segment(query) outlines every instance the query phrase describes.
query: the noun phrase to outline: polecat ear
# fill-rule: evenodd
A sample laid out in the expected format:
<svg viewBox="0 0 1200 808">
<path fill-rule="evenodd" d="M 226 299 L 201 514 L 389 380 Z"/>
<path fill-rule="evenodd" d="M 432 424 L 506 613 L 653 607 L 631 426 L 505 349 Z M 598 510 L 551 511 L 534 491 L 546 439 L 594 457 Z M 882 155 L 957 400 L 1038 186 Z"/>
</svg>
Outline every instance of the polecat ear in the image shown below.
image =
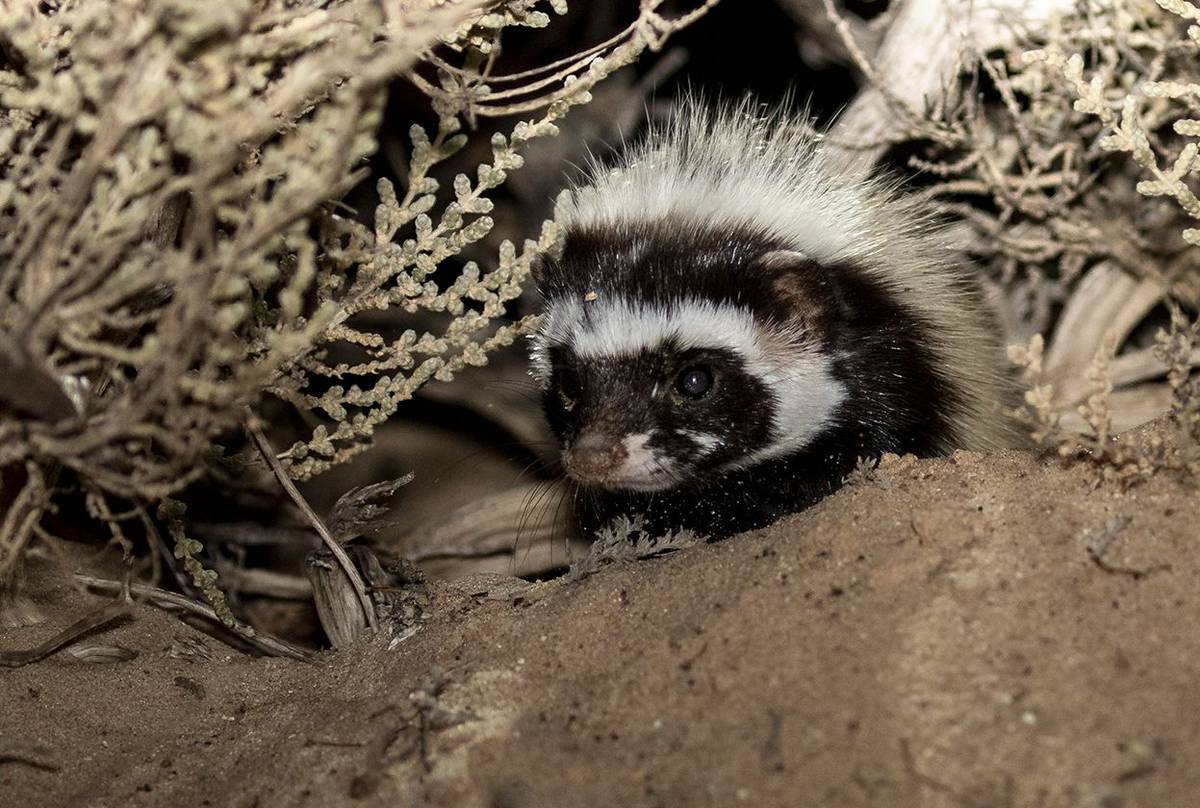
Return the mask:
<svg viewBox="0 0 1200 808">
<path fill-rule="evenodd" d="M 775 250 L 763 254 L 754 260 L 753 265 L 772 275 L 772 286 L 779 299 L 792 315 L 791 319 L 801 319 L 811 323 L 820 319 L 826 314 L 828 307 L 830 278 L 819 263 L 803 252 L 792 250 Z"/>
<path fill-rule="evenodd" d="M 757 257 L 754 261 L 754 265 L 762 268 L 772 274 L 788 273 L 798 269 L 817 265 L 816 261 L 801 251 L 780 249 L 767 252 Z"/>
</svg>

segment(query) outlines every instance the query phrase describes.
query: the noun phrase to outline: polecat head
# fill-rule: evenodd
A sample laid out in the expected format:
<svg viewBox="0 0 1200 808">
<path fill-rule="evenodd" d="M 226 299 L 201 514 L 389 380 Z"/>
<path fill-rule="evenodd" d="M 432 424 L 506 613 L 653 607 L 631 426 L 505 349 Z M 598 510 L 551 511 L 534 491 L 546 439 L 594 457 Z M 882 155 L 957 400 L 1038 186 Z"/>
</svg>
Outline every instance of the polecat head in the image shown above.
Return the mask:
<svg viewBox="0 0 1200 808">
<path fill-rule="evenodd" d="M 850 459 L 892 451 L 934 455 L 954 448 L 985 449 L 1009 445 L 1014 432 L 999 412 L 1007 395 L 1000 351 L 978 294 L 921 202 L 901 195 L 886 181 L 856 178 L 824 154 L 805 126 L 746 102 L 714 110 L 695 100 L 612 170 L 596 168 L 587 183 L 574 189 L 558 213 L 566 231 L 561 256 L 547 263 L 540 276 L 545 316 L 534 340 L 533 371 L 544 387 L 547 416 L 562 442 L 565 468 L 575 479 L 613 489 L 654 491 L 698 482 L 772 458 L 814 449 L 806 461 L 827 466 L 833 476 Z"/>
<path fill-rule="evenodd" d="M 610 229 L 572 231 L 562 256 L 543 272 L 544 318 L 534 355 L 534 372 L 543 384 L 546 413 L 562 444 L 565 469 L 576 480 L 612 489 L 651 491 L 686 485 L 803 448 L 834 421 L 847 389 L 834 375 L 825 339 L 830 298 L 821 294 L 822 278 L 815 261 L 748 230 L 739 232 L 682 228 L 679 223 L 657 222 Z"/>
</svg>

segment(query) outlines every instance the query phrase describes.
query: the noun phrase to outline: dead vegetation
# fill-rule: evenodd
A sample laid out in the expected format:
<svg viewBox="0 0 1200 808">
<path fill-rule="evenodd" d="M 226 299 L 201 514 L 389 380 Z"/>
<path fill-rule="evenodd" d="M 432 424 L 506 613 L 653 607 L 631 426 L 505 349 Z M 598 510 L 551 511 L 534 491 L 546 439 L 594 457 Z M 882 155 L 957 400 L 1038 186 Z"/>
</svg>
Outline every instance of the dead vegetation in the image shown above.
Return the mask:
<svg viewBox="0 0 1200 808">
<path fill-rule="evenodd" d="M 1195 95 L 1200 95 L 1200 30 L 1196 8 L 1173 0 L 1159 0 L 1160 10 L 1142 16 L 1121 5 L 1108 14 L 1083 17 L 1040 49 L 1025 53 L 1016 79 L 1003 78 L 994 63 L 990 69 L 1027 151 L 1035 128 L 1017 101 L 1017 88 L 1048 87 L 1071 107 L 1060 123 L 1075 140 L 1057 138 L 1062 150 L 1054 164 L 1072 167 L 1069 177 L 1050 171 L 1055 195 L 1032 209 L 1013 193 L 985 232 L 993 236 L 1013 221 L 1034 215 L 1043 222 L 1019 228 L 1040 243 L 1044 258 L 1056 257 L 1058 271 L 1050 282 L 1040 272 L 1031 276 L 1042 290 L 1065 289 L 1083 271 L 1115 282 L 1099 284 L 1080 279 L 1059 320 L 1058 333 L 1067 344 L 1054 343 L 1047 355 L 1040 332 L 1010 353 L 1030 384 L 1022 413 L 1037 441 L 1067 455 L 1084 454 L 1115 478 L 1129 482 L 1164 468 L 1200 472 L 1200 399 L 1193 368 L 1200 360 L 1200 320 L 1185 314 L 1183 305 L 1195 311 L 1200 285 L 1200 231 L 1191 225 L 1200 217 L 1200 202 L 1188 182 L 1199 172 Z M 1136 397 L 1165 412 L 1174 438 L 1143 443 L 1118 439 L 1120 410 Z M 1156 304 L 1165 308 L 1170 319 L 1156 329 L 1151 345 L 1125 344 Z M 1026 162 L 1020 188 L 1027 191 L 1051 163 Z M 1084 248 L 1061 237 L 1084 214 Z M 1075 366 L 1099 337 L 1081 383 Z M 1132 217 L 1096 205 L 1131 205 L 1139 214 Z M 1019 263 L 1009 253 L 1004 264 L 1030 272 L 1029 262 Z M 1090 68 L 1076 48 L 1086 44 L 1092 57 Z M 1063 430 L 1075 415 L 1087 428 Z M 1141 277 L 1132 294 L 1126 278 Z M 949 184 L 941 183 L 933 191 L 944 193 Z M 1081 326 L 1090 340 L 1079 339 Z M 1145 385 L 1161 375 L 1165 381 Z M 1043 145 L 1035 153 L 1050 154 Z"/>
<path fill-rule="evenodd" d="M 538 0 L 397 4 L 334 0 L 236 2 L 216 10 L 161 0 L 131 0 L 113 7 L 88 0 L 62 0 L 0 11 L 0 500 L 0 612 L 16 623 L 36 617 L 14 594 L 28 546 L 104 534 L 148 599 L 212 620 L 263 653 L 287 647 L 251 625 L 244 598 L 309 601 L 317 584 L 341 645 L 376 623 L 382 601 L 347 540 L 382 528 L 396 554 L 409 554 L 442 576 L 491 568 L 537 575 L 563 566 L 562 490 L 513 468 L 511 486 L 429 506 L 430 518 L 393 529 L 377 519 L 405 469 L 326 485 L 340 493 L 358 483 L 388 488 L 343 512 L 356 527 L 335 526 L 336 508 L 310 506 L 296 485 L 361 456 L 419 392 L 451 413 L 465 410 L 516 437 L 526 469 L 547 466 L 537 423 L 517 407 L 491 407 L 467 370 L 501 357 L 488 381 L 517 390 L 524 366 L 515 343 L 532 321 L 519 296 L 538 257 L 556 247 L 557 229 L 537 205 L 598 139 L 617 139 L 636 125 L 656 86 L 689 59 L 669 51 L 639 79 L 609 75 L 688 26 L 715 5 L 711 0 L 671 12 L 648 0 L 623 19 L 611 9 L 605 35 L 554 58 L 507 68 L 505 37 L 551 37 L 567 6 Z M 981 271 L 1031 386 L 1023 414 L 1043 445 L 1096 460 L 1109 476 L 1132 482 L 1161 469 L 1198 470 L 1197 305 L 1200 284 L 1194 228 L 1199 49 L 1194 9 L 1186 4 L 1083 3 L 1080 15 L 1021 17 L 1020 4 L 1002 4 L 1003 25 L 987 15 L 912 0 L 868 22 L 831 2 L 782 2 L 793 16 L 834 35 L 802 46 L 810 58 L 854 66 L 863 86 L 825 140 L 859 156 L 863 171 L 883 160 L 901 164 L 918 192 L 960 224 L 956 234 Z M 606 536 L 572 567 L 573 576 L 660 549 L 632 525 L 626 536 Z M 1166 412 L 1179 440 L 1142 445 L 1114 437 L 1126 428 Z M 408 88 L 401 126 L 385 95 L 398 84 Z M 275 523 L 260 518 L 264 500 L 275 512 L 283 489 L 293 504 Z M 198 481 L 219 492 L 222 514 L 196 500 Z M 920 31 L 935 45 L 923 61 L 907 46 Z M 119 592 L 125 581 L 91 576 L 97 589 Z M 262 564 L 267 556 L 288 558 L 287 572 Z M 355 192 L 359 211 L 338 201 Z"/>
<path fill-rule="evenodd" d="M 1034 334 L 1045 334 L 1041 383 L 1053 385 L 1053 398 L 1036 402 L 1064 413 L 1062 425 L 1073 431 L 1089 431 L 1104 445 L 1112 432 L 1124 430 L 1181 403 L 1175 398 L 1181 389 L 1168 379 L 1200 361 L 1200 352 L 1166 355 L 1163 344 L 1188 338 L 1180 307 L 1194 312 L 1200 297 L 1200 259 L 1192 225 L 1200 210 L 1189 184 L 1197 169 L 1193 95 L 1200 87 L 1200 42 L 1186 29 L 1195 9 L 1167 0 L 1157 5 L 1083 3 L 1082 13 L 1066 16 L 1002 53 L 974 52 L 972 65 L 931 120 L 931 145 L 908 163 L 932 179 L 924 193 L 969 228 L 965 248 L 984 266 L 1013 342 L 1026 343 Z M 1099 403 L 1096 386 L 1111 385 Z"/>
<path fill-rule="evenodd" d="M 670 51 L 640 77 L 609 74 L 693 22 L 645 0 L 591 44 L 532 66 L 504 67 L 505 38 L 540 43 L 562 22 L 563 2 L 53 0 L 0 6 L 0 623 L 5 713 L 55 742 L 11 732 L 0 751 L 0 783 L 75 805 L 81 781 L 114 803 L 156 788 L 149 800 L 413 802 L 407 789 L 506 804 L 633 804 L 650 788 L 695 804 L 697 766 L 722 787 L 713 802 L 822 800 L 839 788 L 892 806 L 1089 799 L 1095 804 L 1172 804 L 1195 793 L 1195 723 L 1177 720 L 1194 702 L 1194 478 L 1200 471 L 1200 330 L 1195 178 L 1200 168 L 1200 12 L 1186 2 L 1046 2 L 1051 18 L 1015 19 L 1023 3 L 998 1 L 1004 26 L 962 4 L 909 0 L 870 20 L 822 0 L 778 0 L 805 28 L 802 53 L 858 69 L 863 87 L 826 140 L 873 165 L 888 160 L 960 226 L 961 245 L 979 265 L 1030 385 L 1021 413 L 1041 445 L 1073 462 L 1047 463 L 1026 453 L 859 465 L 838 497 L 790 521 L 715 547 L 690 534 L 650 537 L 635 520 L 617 525 L 575 556 L 563 581 L 529 584 L 488 577 L 451 587 L 357 538 L 381 530 L 393 549 L 438 575 L 562 572 L 561 488 L 521 476 L 542 457 L 528 413 L 483 399 L 488 384 L 515 389 L 524 369 L 516 339 L 530 324 L 518 297 L 533 264 L 558 238 L 537 203 L 589 146 L 633 128 L 657 83 L 689 59 Z M 475 454 L 440 477 L 410 462 L 357 479 L 350 462 L 382 438 L 393 456 L 424 427 L 392 433 L 419 392 L 456 429 L 466 413 L 528 450 L 486 491 Z M 129 599 L 167 612 L 244 652 L 312 663 L 314 645 L 353 646 L 374 621 L 392 636 L 307 665 L 254 663 L 152 614 L 128 626 Z M 42 617 L 17 595 L 23 566 L 83 568 L 69 593 L 45 576 L 35 582 L 70 604 L 45 627 L 11 628 Z M 467 481 L 425 508 L 409 499 L 396 529 L 389 498 L 419 485 L 446 489 Z M 255 608 L 321 609 L 322 639 Z M 335 468 L 324 505 L 298 484 Z M 728 66 L 747 54 L 726 49 L 722 33 L 707 59 Z M 591 748 L 624 752 L 621 779 Z M 1165 414 L 1156 429 L 1130 436 L 1126 427 Z M 648 571 L 610 567 L 668 554 Z M 385 95 L 402 84 L 401 127 Z M 94 743 L 116 726 L 123 743 Z"/>
<path fill-rule="evenodd" d="M 23 554 L 33 538 L 54 541 L 49 519 L 63 502 L 82 497 L 88 514 L 131 559 L 131 531 L 156 533 L 155 516 L 168 525 L 174 553 L 224 624 L 235 622 L 178 505 L 158 505 L 201 478 L 229 481 L 252 460 L 217 445 L 268 398 L 284 403 L 309 430 L 277 458 L 289 479 L 305 479 L 353 457 L 369 445 L 375 429 L 427 381 L 450 379 L 527 330 L 528 322 L 501 319 L 540 254 L 553 247 L 557 233 L 551 221 L 520 246 L 505 240 L 487 270 L 470 261 L 438 273 L 492 229 L 490 193 L 524 162 L 520 152 L 530 140 L 550 136 L 570 107 L 590 101 L 589 88 L 707 10 L 703 4 L 684 17 L 666 19 L 650 1 L 620 34 L 565 61 L 512 76 L 494 73 L 502 34 L 512 27 L 544 28 L 551 19 L 536 0 L 404 4 L 330 0 L 182 4 L 171 1 L 7 3 L 0 12 L 0 444 L 0 590 L 11 602 Z M 403 76 L 425 92 L 433 134 L 413 120 L 403 187 L 381 177 L 373 224 L 362 224 L 332 204 L 365 178 L 365 160 L 375 151 L 387 85 Z M 469 142 L 462 125 L 484 116 L 537 112 L 490 139 L 491 158 L 455 178 L 448 198 L 429 171 Z M 372 327 L 372 315 L 427 313 L 416 328 Z M 562 15 L 567 5 L 557 0 L 548 9 Z"/>
<path fill-rule="evenodd" d="M 608 565 L 632 562 L 668 554 L 702 542 L 705 538 L 686 529 L 664 535 L 654 535 L 645 530 L 643 518 L 639 516 L 632 519 L 622 516 L 611 525 L 602 529 L 583 558 L 571 564 L 566 575 L 568 581 L 578 580 L 593 574 Z"/>
</svg>

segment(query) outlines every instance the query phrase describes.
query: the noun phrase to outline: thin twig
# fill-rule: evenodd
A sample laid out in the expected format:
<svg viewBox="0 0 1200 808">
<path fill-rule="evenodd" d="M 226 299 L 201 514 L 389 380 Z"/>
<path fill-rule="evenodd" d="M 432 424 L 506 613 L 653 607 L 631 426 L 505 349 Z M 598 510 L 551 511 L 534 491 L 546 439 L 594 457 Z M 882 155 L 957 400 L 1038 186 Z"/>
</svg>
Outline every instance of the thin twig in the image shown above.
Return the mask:
<svg viewBox="0 0 1200 808">
<path fill-rule="evenodd" d="M 43 761 L 36 758 L 18 753 L 10 753 L 0 752 L 0 765 L 7 764 L 17 764 L 24 765 L 37 770 L 51 773 L 55 773 L 61 771 L 61 766 L 56 763 Z"/>
<path fill-rule="evenodd" d="M 607 48 L 614 45 L 634 32 L 639 22 L 636 20 L 624 29 L 606 40 L 574 54 L 529 70 L 508 74 L 487 76 L 487 84 L 491 86 L 523 80 L 550 72 L 567 65 L 571 65 L 582 60 L 586 63 L 590 57 Z M 431 64 L 440 69 L 469 80 L 477 77 L 473 73 L 453 65 L 431 52 L 425 58 Z"/>
<path fill-rule="evenodd" d="M 157 607 L 170 611 L 182 611 L 201 616 L 218 628 L 230 631 L 243 641 L 265 654 L 272 656 L 280 656 L 302 661 L 310 661 L 311 653 L 272 635 L 238 624 L 232 627 L 226 626 L 211 607 L 199 601 L 144 584 L 129 584 L 129 590 L 131 594 Z M 124 583 L 76 573 L 75 579 L 90 588 L 104 592 L 119 592 L 124 587 Z"/>
<path fill-rule="evenodd" d="M 307 601 L 313 598 L 313 590 L 311 584 L 307 578 L 265 569 L 249 569 L 236 566 L 231 563 L 217 563 L 217 569 L 228 590 L 243 595 L 248 594 L 275 598 Z"/>
<path fill-rule="evenodd" d="M 10 505 L 0 526 L 0 589 L 13 587 L 17 569 L 27 544 L 42 516 L 46 505 L 49 488 L 40 468 L 34 461 L 26 461 L 27 478 L 16 497 Z"/>
<path fill-rule="evenodd" d="M 0 667 L 16 668 L 38 661 L 51 655 L 69 645 L 91 631 L 129 612 L 127 603 L 123 597 L 92 612 L 64 629 L 46 641 L 31 649 L 20 651 L 0 651 Z M 115 591 L 120 592 L 122 587 L 121 582 L 115 582 Z"/>
<path fill-rule="evenodd" d="M 655 11 L 663 0 L 648 0 L 642 4 L 639 18 L 604 43 L 539 69 L 539 73 L 554 68 L 553 73 L 521 87 L 481 93 L 476 88 L 463 85 L 451 92 L 411 70 L 408 79 L 426 95 L 450 104 L 461 105 L 474 117 L 502 117 L 539 110 L 591 87 L 601 77 L 590 75 L 590 65 L 608 62 L 605 74 L 630 63 L 645 49 L 657 52 L 671 34 L 690 25 L 710 11 L 720 0 L 707 0 L 692 11 L 675 18 L 666 18 Z M 496 101 L 533 94 L 568 78 L 575 74 L 581 80 L 523 101 L 500 105 Z M 490 76 L 486 86 L 492 87 Z"/>
<path fill-rule="evenodd" d="M 205 522 L 193 522 L 192 527 L 193 532 L 205 541 L 215 541 L 245 547 L 272 546 L 280 545 L 301 548 L 315 548 L 321 543 L 311 530 L 299 527 L 261 525 L 254 522 L 231 522 L 227 523 Z"/>
<path fill-rule="evenodd" d="M 182 574 L 174 561 L 174 554 L 168 546 L 154 522 L 144 508 L 139 505 L 137 509 L 145 530 L 153 542 L 151 548 L 152 552 L 157 553 L 172 574 L 174 580 L 180 591 L 190 596 L 194 594 L 194 589 L 187 577 Z"/>
<path fill-rule="evenodd" d="M 377 626 L 374 606 L 359 573 L 342 546 L 336 541 L 320 517 L 312 508 L 300 492 L 278 459 L 266 436 L 256 423 L 256 417 L 247 409 L 245 428 L 281 485 L 305 515 L 339 563 L 354 589 L 371 630 L 376 630 Z"/>
</svg>

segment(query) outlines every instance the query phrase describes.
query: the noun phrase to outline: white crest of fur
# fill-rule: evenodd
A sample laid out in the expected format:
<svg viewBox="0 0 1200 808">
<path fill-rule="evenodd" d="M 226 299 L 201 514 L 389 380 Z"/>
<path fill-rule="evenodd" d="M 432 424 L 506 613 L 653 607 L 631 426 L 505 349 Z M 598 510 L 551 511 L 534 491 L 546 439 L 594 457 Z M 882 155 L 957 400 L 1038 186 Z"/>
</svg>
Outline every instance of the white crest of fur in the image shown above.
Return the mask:
<svg viewBox="0 0 1200 808">
<path fill-rule="evenodd" d="M 683 299 L 667 308 L 630 300 L 622 296 L 609 295 L 593 301 L 560 300 L 549 302 L 546 310 L 547 322 L 542 331 L 550 343 L 569 344 L 576 355 L 582 358 L 600 358 L 635 354 L 644 349 L 651 349 L 668 340 L 673 340 L 682 348 L 726 348 L 747 357 L 759 350 L 758 329 L 749 311 L 732 306 L 692 299 Z"/>
<path fill-rule="evenodd" d="M 710 348 L 731 350 L 741 358 L 747 371 L 775 395 L 774 440 L 769 446 L 740 462 L 749 464 L 800 449 L 828 425 L 847 394 L 844 384 L 832 377 L 831 358 L 818 350 L 802 333 L 778 329 L 768 330 L 746 309 L 687 297 L 662 307 L 612 294 L 590 301 L 559 299 L 548 302 L 534 354 L 534 374 L 548 385 L 551 374 L 546 348 L 551 345 L 568 345 L 581 360 L 633 355 L 671 341 L 684 348 Z"/>
<path fill-rule="evenodd" d="M 616 169 L 593 168 L 593 175 L 563 202 L 558 215 L 567 227 L 601 227 L 620 231 L 623 226 L 662 219 L 709 228 L 751 226 L 826 265 L 848 262 L 871 274 L 896 300 L 930 324 L 931 349 L 941 375 L 957 388 L 962 405 L 951 417 L 956 435 L 951 448 L 987 449 L 1009 445 L 1013 432 L 999 410 L 1005 394 L 1001 352 L 988 321 L 968 292 L 966 272 L 921 203 L 901 195 L 887 181 L 855 179 L 822 150 L 809 128 L 778 111 L 765 111 L 747 101 L 714 112 L 693 98 L 668 124 L 626 155 Z"/>
</svg>

